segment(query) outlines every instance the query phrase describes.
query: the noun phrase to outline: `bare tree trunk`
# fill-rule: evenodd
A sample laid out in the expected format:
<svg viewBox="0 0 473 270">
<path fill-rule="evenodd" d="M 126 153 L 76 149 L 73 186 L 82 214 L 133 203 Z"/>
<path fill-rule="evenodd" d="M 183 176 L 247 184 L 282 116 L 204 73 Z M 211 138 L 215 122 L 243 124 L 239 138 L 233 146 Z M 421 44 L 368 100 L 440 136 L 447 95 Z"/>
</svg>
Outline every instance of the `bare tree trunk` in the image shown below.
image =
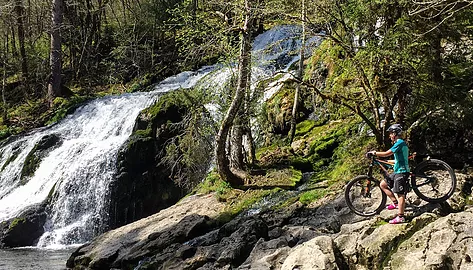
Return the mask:
<svg viewBox="0 0 473 270">
<path fill-rule="evenodd" d="M 243 143 L 243 135 L 244 133 L 241 119 L 242 119 L 241 115 L 234 120 L 234 124 L 232 128 L 230 139 L 230 167 L 239 170 L 244 170 L 244 166 Z"/>
<path fill-rule="evenodd" d="M 223 120 L 218 133 L 217 138 L 216 155 L 218 172 L 222 179 L 226 181 L 232 186 L 239 186 L 244 184 L 244 175 L 240 172 L 233 172 L 230 170 L 229 161 L 225 149 L 226 141 L 234 120 L 238 112 L 243 100 L 248 81 L 248 74 L 250 66 L 249 57 L 250 59 L 251 39 L 251 24 L 249 0 L 245 0 L 245 11 L 246 9 L 245 22 L 241 34 L 241 43 L 239 60 L 237 89 L 236 89 L 234 97 L 230 106 Z"/>
<path fill-rule="evenodd" d="M 5 95 L 6 87 L 6 70 L 7 60 L 7 56 L 6 53 L 4 57 L 3 70 L 2 89 L 2 93 L 3 111 L 3 124 L 6 125 L 9 123 L 8 114 L 8 105 L 6 101 Z"/>
<path fill-rule="evenodd" d="M 27 78 L 28 76 L 27 59 L 25 47 L 25 38 L 24 23 L 23 19 L 24 13 L 24 8 L 22 0 L 16 0 L 15 11 L 16 9 L 17 21 L 18 37 L 19 43 L 21 60 L 22 72 L 23 77 Z"/>
<path fill-rule="evenodd" d="M 250 114 L 251 106 L 251 91 L 250 87 L 251 83 L 251 66 L 248 73 L 248 79 L 247 77 L 248 82 L 246 94 L 244 119 L 244 134 L 246 135 L 247 143 L 247 148 L 248 154 L 247 161 L 249 165 L 254 165 L 256 162 L 255 145 L 251 129 L 250 117 L 251 113 Z"/>
<path fill-rule="evenodd" d="M 298 72 L 297 74 L 298 80 L 302 81 L 303 73 L 304 50 L 305 42 L 305 23 L 306 17 L 305 4 L 305 0 L 302 0 L 302 9 L 301 13 L 302 27 L 302 32 L 301 45 L 299 53 L 300 60 L 299 58 Z M 296 123 L 298 111 L 299 98 L 300 94 L 301 84 L 298 84 L 296 87 L 294 98 L 291 121 L 291 125 L 289 133 L 289 142 L 292 143 L 294 139 L 295 135 L 296 127 Z"/>
<path fill-rule="evenodd" d="M 51 73 L 50 80 L 48 86 L 48 97 L 49 105 L 52 106 L 55 97 L 61 96 L 62 92 L 61 85 L 62 59 L 62 55 L 61 46 L 62 42 L 61 37 L 61 30 L 63 15 L 63 0 L 53 0 L 52 7 L 52 16 L 51 39 L 50 64 Z"/>
</svg>

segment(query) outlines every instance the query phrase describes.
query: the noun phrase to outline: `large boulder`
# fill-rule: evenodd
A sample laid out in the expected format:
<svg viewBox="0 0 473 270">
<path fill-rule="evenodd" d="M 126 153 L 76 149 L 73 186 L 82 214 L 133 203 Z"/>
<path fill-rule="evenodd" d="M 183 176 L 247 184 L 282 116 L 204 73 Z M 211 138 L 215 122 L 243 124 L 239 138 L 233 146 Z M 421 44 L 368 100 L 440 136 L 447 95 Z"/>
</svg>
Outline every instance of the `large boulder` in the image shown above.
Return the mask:
<svg viewBox="0 0 473 270">
<path fill-rule="evenodd" d="M 171 247 L 177 250 L 176 245 L 187 241 L 212 229 L 212 222 L 223 209 L 223 204 L 217 201 L 215 197 L 211 195 L 190 196 L 176 204 L 153 215 L 135 222 L 107 232 L 99 236 L 90 243 L 78 248 L 71 256 L 67 262 L 67 267 L 78 269 L 105 269 L 116 268 L 129 269 L 126 265 L 137 265 L 139 261 L 158 253 Z"/>
<path fill-rule="evenodd" d="M 31 246 L 35 244 L 39 238 L 44 232 L 44 228 L 43 227 L 46 221 L 47 215 L 45 211 L 45 207 L 41 205 L 37 205 L 28 209 L 15 218 L 0 223 L 0 247 L 6 247 L 13 248 L 11 247 Z"/>
</svg>

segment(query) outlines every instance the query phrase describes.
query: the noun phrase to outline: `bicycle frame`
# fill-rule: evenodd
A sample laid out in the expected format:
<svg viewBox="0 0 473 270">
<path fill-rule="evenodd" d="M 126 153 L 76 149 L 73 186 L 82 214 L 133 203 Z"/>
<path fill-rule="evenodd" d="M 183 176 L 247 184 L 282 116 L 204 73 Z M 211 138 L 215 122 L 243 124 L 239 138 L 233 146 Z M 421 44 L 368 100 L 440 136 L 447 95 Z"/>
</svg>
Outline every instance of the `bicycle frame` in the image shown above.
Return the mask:
<svg viewBox="0 0 473 270">
<path fill-rule="evenodd" d="M 389 176 L 388 168 L 393 168 L 393 164 L 390 162 L 384 160 L 376 159 L 374 155 L 372 156 L 371 157 L 371 162 L 369 166 L 368 173 L 367 175 L 371 178 L 372 178 L 373 171 L 373 167 L 376 165 L 378 165 L 382 173 L 385 178 Z"/>
</svg>

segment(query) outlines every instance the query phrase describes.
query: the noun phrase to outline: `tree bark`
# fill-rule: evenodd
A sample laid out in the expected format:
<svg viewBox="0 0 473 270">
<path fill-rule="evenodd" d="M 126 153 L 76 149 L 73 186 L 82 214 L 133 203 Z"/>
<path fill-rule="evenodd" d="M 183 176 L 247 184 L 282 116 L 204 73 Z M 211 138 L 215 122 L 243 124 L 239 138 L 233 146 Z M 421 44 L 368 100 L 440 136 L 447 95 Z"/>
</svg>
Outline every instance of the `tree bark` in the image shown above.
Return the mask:
<svg viewBox="0 0 473 270">
<path fill-rule="evenodd" d="M 28 78 L 27 57 L 25 47 L 25 38 L 24 23 L 23 19 L 24 15 L 24 8 L 22 0 L 16 0 L 15 11 L 16 9 L 17 20 L 18 42 L 19 40 L 20 54 L 21 60 L 22 74 L 24 78 Z"/>
<path fill-rule="evenodd" d="M 6 57 L 7 59 L 6 53 L 4 57 L 3 69 L 2 88 L 2 95 L 3 109 L 2 113 L 3 119 L 3 123 L 4 125 L 8 125 L 9 121 L 8 116 L 8 105 L 6 101 L 5 95 L 6 87 L 6 68 L 7 62 Z"/>
<path fill-rule="evenodd" d="M 234 124 L 232 128 L 230 139 L 230 167 L 239 170 L 244 170 L 244 166 L 243 143 L 243 138 L 244 132 L 241 119 L 243 117 L 238 117 L 234 120 Z"/>
<path fill-rule="evenodd" d="M 61 85 L 62 59 L 62 55 L 61 46 L 62 42 L 61 37 L 61 29 L 63 17 L 63 0 L 53 0 L 52 5 L 52 20 L 51 35 L 50 58 L 50 71 L 51 71 L 49 84 L 48 85 L 48 97 L 49 105 L 52 106 L 55 97 L 61 96 L 62 92 Z"/>
<path fill-rule="evenodd" d="M 297 74 L 298 80 L 302 81 L 303 73 L 304 50 L 305 42 L 305 21 L 306 17 L 305 4 L 305 0 L 302 0 L 302 10 L 301 12 L 302 30 L 301 45 L 299 53 L 300 60 L 299 58 L 298 72 Z M 289 133 L 289 143 L 293 142 L 295 135 L 296 127 L 296 123 L 298 111 L 299 98 L 300 94 L 301 84 L 299 83 L 296 87 L 294 96 L 294 100 L 291 119 L 291 125 Z"/>
<path fill-rule="evenodd" d="M 244 175 L 241 171 L 237 172 L 234 172 L 230 169 L 229 162 L 225 148 L 227 137 L 244 98 L 248 80 L 248 74 L 250 66 L 251 32 L 251 17 L 249 0 L 245 0 L 245 20 L 243 28 L 241 32 L 241 40 L 239 61 L 238 70 L 238 79 L 236 91 L 231 104 L 225 116 L 222 121 L 217 137 L 216 155 L 218 172 L 222 179 L 228 182 L 231 186 L 236 187 L 244 184 Z"/>
</svg>

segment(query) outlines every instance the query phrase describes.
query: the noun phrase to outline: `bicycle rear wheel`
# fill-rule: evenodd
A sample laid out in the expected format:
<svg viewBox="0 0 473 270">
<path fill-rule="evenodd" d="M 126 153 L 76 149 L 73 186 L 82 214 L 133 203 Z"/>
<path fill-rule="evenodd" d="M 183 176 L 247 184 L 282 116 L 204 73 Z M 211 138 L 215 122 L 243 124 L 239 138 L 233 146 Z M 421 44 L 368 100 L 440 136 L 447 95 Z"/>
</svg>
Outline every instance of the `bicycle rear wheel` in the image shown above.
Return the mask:
<svg viewBox="0 0 473 270">
<path fill-rule="evenodd" d="M 379 181 L 367 175 L 362 175 L 356 177 L 350 181 L 347 185 L 345 189 L 345 200 L 349 208 L 355 213 L 359 215 L 367 217 L 372 216 L 382 211 L 385 207 L 387 197 L 385 193 L 381 189 L 379 185 Z"/>
<path fill-rule="evenodd" d="M 415 168 L 413 176 L 411 180 L 411 184 L 414 191 L 420 198 L 428 202 L 435 203 L 441 202 L 446 200 L 452 196 L 456 187 L 456 177 L 452 168 L 446 163 L 440 160 L 431 159 L 422 162 Z"/>
</svg>

